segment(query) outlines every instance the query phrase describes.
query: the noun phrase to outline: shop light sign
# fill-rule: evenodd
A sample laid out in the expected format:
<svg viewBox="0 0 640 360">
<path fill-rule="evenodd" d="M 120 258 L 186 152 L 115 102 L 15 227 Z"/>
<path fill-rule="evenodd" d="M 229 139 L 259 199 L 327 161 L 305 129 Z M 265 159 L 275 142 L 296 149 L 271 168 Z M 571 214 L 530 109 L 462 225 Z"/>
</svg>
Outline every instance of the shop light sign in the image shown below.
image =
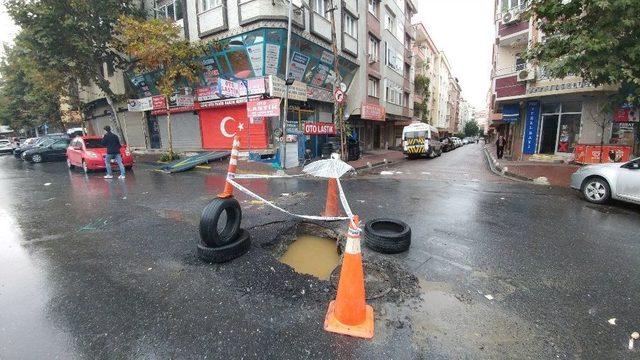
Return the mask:
<svg viewBox="0 0 640 360">
<path fill-rule="evenodd" d="M 336 135 L 336 129 L 335 124 L 331 123 L 313 122 L 315 123 L 304 123 L 304 135 Z"/>
</svg>

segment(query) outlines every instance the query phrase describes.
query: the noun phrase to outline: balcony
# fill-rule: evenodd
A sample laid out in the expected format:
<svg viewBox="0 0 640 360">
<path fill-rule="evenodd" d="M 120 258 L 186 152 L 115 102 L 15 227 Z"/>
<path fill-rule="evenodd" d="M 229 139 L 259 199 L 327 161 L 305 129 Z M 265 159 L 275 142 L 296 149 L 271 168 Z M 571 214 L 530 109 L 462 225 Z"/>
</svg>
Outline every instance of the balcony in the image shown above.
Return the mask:
<svg viewBox="0 0 640 360">
<path fill-rule="evenodd" d="M 425 63 L 426 59 L 427 59 L 426 55 L 423 50 L 418 47 L 414 47 L 413 49 L 413 53 L 415 57 L 416 55 L 416 66 L 418 66 Z"/>
</svg>

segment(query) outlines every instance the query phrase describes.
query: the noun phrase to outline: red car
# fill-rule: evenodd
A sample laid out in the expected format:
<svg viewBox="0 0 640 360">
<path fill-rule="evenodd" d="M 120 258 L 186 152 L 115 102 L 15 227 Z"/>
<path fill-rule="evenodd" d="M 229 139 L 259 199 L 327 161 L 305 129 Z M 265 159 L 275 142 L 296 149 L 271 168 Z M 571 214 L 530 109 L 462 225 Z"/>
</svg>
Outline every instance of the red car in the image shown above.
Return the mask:
<svg viewBox="0 0 640 360">
<path fill-rule="evenodd" d="M 94 170 L 105 170 L 105 158 L 107 149 L 101 145 L 102 138 L 97 136 L 79 136 L 71 141 L 66 153 L 67 155 L 67 164 L 70 170 L 76 166 L 82 168 L 85 173 Z M 133 158 L 126 145 L 123 145 L 120 151 L 124 166 L 128 171 L 133 165 Z M 112 159 L 111 164 L 113 169 L 117 169 L 117 163 Z"/>
</svg>

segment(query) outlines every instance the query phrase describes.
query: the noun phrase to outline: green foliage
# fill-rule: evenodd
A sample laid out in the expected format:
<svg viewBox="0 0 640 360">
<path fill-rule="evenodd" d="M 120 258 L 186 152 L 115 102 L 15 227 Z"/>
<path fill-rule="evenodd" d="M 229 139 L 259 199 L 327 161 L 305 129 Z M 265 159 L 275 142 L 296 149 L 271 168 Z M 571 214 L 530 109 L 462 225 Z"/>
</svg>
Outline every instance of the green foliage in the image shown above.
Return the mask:
<svg viewBox="0 0 640 360">
<path fill-rule="evenodd" d="M 163 162 L 169 162 L 180 159 L 180 156 L 176 153 L 172 151 L 168 151 L 168 152 L 162 154 L 160 158 L 160 161 Z"/>
<path fill-rule="evenodd" d="M 414 102 L 414 115 L 420 117 L 423 122 L 427 123 L 428 113 L 428 103 L 430 95 L 429 90 L 430 80 L 428 77 L 421 75 L 416 75 L 414 81 L 415 93 L 423 98 L 423 102 Z"/>
<path fill-rule="evenodd" d="M 529 13 L 534 17 L 539 28 L 546 37 L 544 42 L 537 43 L 528 51 L 527 58 L 538 61 L 549 75 L 560 78 L 574 74 L 579 76 L 597 86 L 611 84 L 620 86 L 619 94 L 611 98 L 611 105 L 616 106 L 625 101 L 638 105 L 640 101 L 640 15 L 640 0 L 572 0 L 568 2 L 556 0 L 534 0 Z"/>
<path fill-rule="evenodd" d="M 115 44 L 117 48 L 131 56 L 137 70 L 144 72 L 162 70 L 162 74 L 158 80 L 158 88 L 163 95 L 169 96 L 173 94 L 176 83 L 180 80 L 185 80 L 191 83 L 196 82 L 198 75 L 202 70 L 202 63 L 198 60 L 203 53 L 202 46 L 191 43 L 187 40 L 183 40 L 180 36 L 181 29 L 171 22 L 161 19 L 139 20 L 135 18 L 123 16 L 119 18 L 116 31 L 119 41 Z"/>
<path fill-rule="evenodd" d="M 479 135 L 480 129 L 478 123 L 474 120 L 472 120 L 465 123 L 464 129 L 464 133 L 466 137 L 470 137 Z"/>
<path fill-rule="evenodd" d="M 5 57 L 0 64 L 0 75 L 2 79 L 0 86 L 0 123 L 11 126 L 14 130 L 29 129 L 46 123 L 51 126 L 57 126 L 61 124 L 59 94 L 56 89 L 59 79 L 53 72 L 40 70 L 29 55 L 28 51 L 21 47 L 21 38 L 19 34 L 16 40 L 16 44 L 12 47 L 5 46 Z"/>
</svg>

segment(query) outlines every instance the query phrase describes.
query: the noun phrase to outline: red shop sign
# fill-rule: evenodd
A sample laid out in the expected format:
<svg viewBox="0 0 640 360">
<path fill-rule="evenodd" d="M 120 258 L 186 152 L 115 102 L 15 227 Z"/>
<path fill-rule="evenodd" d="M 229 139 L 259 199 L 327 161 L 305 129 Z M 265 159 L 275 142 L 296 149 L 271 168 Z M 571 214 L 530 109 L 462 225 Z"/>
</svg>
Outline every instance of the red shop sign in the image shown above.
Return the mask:
<svg viewBox="0 0 640 360">
<path fill-rule="evenodd" d="M 363 103 L 362 106 L 361 118 L 363 119 L 379 121 L 384 121 L 386 112 L 384 107 L 376 104 L 369 104 Z"/>
<path fill-rule="evenodd" d="M 280 117 L 280 103 L 281 99 L 277 98 L 275 99 L 254 101 L 250 101 L 247 105 L 247 114 L 249 118 L 266 117 Z"/>
<path fill-rule="evenodd" d="M 165 97 L 161 95 L 157 95 L 159 96 L 153 96 L 152 98 L 152 102 L 153 110 L 166 110 L 167 106 Z"/>
<path fill-rule="evenodd" d="M 304 135 L 332 135 L 336 134 L 336 129 L 335 124 L 331 123 L 316 122 L 314 123 L 304 123 Z"/>
</svg>

